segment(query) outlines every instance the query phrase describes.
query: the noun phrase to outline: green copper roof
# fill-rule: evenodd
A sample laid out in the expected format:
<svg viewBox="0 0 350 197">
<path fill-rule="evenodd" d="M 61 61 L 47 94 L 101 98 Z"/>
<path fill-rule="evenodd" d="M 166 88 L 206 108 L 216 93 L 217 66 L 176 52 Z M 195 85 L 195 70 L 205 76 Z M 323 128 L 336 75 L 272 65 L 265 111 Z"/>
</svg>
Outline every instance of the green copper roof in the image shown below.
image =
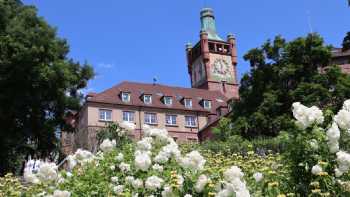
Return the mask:
<svg viewBox="0 0 350 197">
<path fill-rule="evenodd" d="M 224 40 L 220 38 L 216 31 L 215 19 L 213 10 L 210 8 L 205 8 L 201 10 L 201 30 L 207 32 L 208 34 L 208 38 L 214 40 L 218 40 L 222 41 Z"/>
</svg>

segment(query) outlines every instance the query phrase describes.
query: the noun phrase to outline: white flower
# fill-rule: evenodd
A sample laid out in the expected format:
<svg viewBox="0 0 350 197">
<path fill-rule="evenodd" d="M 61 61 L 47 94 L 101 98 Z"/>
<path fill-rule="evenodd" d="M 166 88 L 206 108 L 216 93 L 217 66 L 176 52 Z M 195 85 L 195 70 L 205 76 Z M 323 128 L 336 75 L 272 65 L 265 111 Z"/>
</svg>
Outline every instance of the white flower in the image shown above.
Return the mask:
<svg viewBox="0 0 350 197">
<path fill-rule="evenodd" d="M 140 179 L 136 179 L 132 181 L 132 186 L 136 189 L 142 188 L 143 186 L 143 181 Z"/>
<path fill-rule="evenodd" d="M 74 157 L 76 160 L 78 162 L 82 164 L 84 164 L 84 163 L 92 161 L 94 157 L 92 153 L 86 150 L 80 149 L 79 149 L 75 152 Z"/>
<path fill-rule="evenodd" d="M 182 166 L 182 167 L 191 169 L 192 170 L 199 170 L 199 171 L 203 169 L 206 162 L 206 161 L 201 155 L 198 151 L 193 151 L 185 155 L 185 157 L 181 158 L 180 163 Z"/>
<path fill-rule="evenodd" d="M 314 167 L 313 165 L 311 172 L 313 173 L 311 174 L 318 175 L 322 172 L 323 172 L 323 170 L 321 166 L 317 165 L 315 165 Z"/>
<path fill-rule="evenodd" d="M 123 161 L 124 157 L 125 156 L 121 153 L 120 153 L 115 157 L 116 161 L 120 162 Z"/>
<path fill-rule="evenodd" d="M 195 187 L 195 191 L 199 193 L 203 191 L 205 187 L 210 180 L 206 175 L 200 175 L 196 183 L 194 189 Z"/>
<path fill-rule="evenodd" d="M 68 170 L 71 170 L 69 171 L 73 170 L 73 169 L 77 164 L 77 160 L 76 162 L 75 156 L 71 155 L 70 154 L 67 158 Z"/>
<path fill-rule="evenodd" d="M 257 172 L 253 174 L 253 176 L 256 182 L 260 182 L 263 178 L 263 174 L 259 172 Z"/>
<path fill-rule="evenodd" d="M 337 178 L 343 175 L 343 172 L 341 171 L 337 168 L 335 170 L 335 175 Z"/>
<path fill-rule="evenodd" d="M 118 177 L 114 176 L 112 178 L 111 176 L 111 180 L 113 183 L 117 183 L 118 181 Z"/>
<path fill-rule="evenodd" d="M 162 166 L 158 164 L 154 164 L 152 167 L 152 169 L 156 171 L 161 172 L 163 171 L 163 166 Z"/>
<path fill-rule="evenodd" d="M 161 194 L 162 196 L 163 197 L 176 197 L 176 196 L 171 187 L 172 186 L 166 185 L 168 186 L 164 186 L 164 189 Z"/>
<path fill-rule="evenodd" d="M 350 129 L 350 111 L 348 111 L 343 109 L 338 112 L 338 113 L 334 118 L 334 119 L 340 128 L 345 129 L 343 130 L 347 130 Z"/>
<path fill-rule="evenodd" d="M 134 131 L 136 127 L 134 123 L 126 121 L 124 121 L 118 125 L 127 131 L 130 132 L 130 133 Z"/>
<path fill-rule="evenodd" d="M 241 169 L 236 166 L 231 166 L 231 168 L 230 168 L 225 171 L 224 170 L 223 176 L 224 174 L 224 178 L 226 181 L 230 181 L 235 178 L 241 178 L 245 175 L 244 174 L 241 170 Z"/>
<path fill-rule="evenodd" d="M 130 171 L 130 165 L 126 163 L 122 162 L 123 163 L 120 163 L 118 167 L 119 167 L 122 172 L 126 172 Z"/>
<path fill-rule="evenodd" d="M 156 176 L 152 176 L 147 178 L 145 183 L 145 187 L 150 190 L 155 190 L 161 188 L 163 181 L 164 183 L 163 179 L 160 178 Z"/>
<path fill-rule="evenodd" d="M 312 149 L 317 150 L 319 148 L 318 143 L 316 139 L 313 139 L 309 141 L 309 144 Z"/>
<path fill-rule="evenodd" d="M 128 176 L 125 178 L 125 182 L 129 184 L 133 184 L 131 183 L 136 179 L 132 176 Z"/>
<path fill-rule="evenodd" d="M 336 160 L 338 164 L 338 170 L 343 173 L 345 173 L 349 171 L 350 165 L 350 154 L 343 151 L 340 151 L 336 153 L 337 158 L 336 159 Z"/>
<path fill-rule="evenodd" d="M 40 181 L 34 173 L 33 175 L 31 168 L 25 168 L 24 170 L 24 174 L 23 176 L 25 181 L 29 183 L 37 184 L 41 182 Z"/>
<path fill-rule="evenodd" d="M 141 153 L 135 153 L 135 165 L 136 169 L 143 171 L 147 171 L 151 165 L 152 164 L 151 159 L 149 155 L 150 154 L 139 152 Z"/>
<path fill-rule="evenodd" d="M 343 109 L 347 111 L 350 111 L 350 99 L 348 100 L 346 100 L 343 105 Z"/>
<path fill-rule="evenodd" d="M 336 123 L 334 122 L 333 122 L 331 127 L 328 129 L 326 135 L 327 133 L 327 139 L 330 141 L 338 141 L 340 137 L 340 131 Z"/>
<path fill-rule="evenodd" d="M 116 145 L 116 141 L 114 140 L 105 139 L 100 145 L 100 149 L 104 152 L 109 152 L 113 150 L 113 149 Z"/>
<path fill-rule="evenodd" d="M 115 166 L 113 164 L 112 166 L 111 164 L 110 169 L 114 171 L 115 170 Z"/>
<path fill-rule="evenodd" d="M 118 185 L 113 187 L 113 192 L 116 194 L 122 194 L 124 190 L 124 186 L 122 185 Z"/>
<path fill-rule="evenodd" d="M 297 120 L 297 125 L 304 129 L 311 125 L 311 124 L 315 123 L 319 124 L 323 123 L 324 119 L 322 111 L 318 108 L 314 106 L 313 106 L 310 108 L 307 107 L 303 105 L 299 102 L 295 102 L 297 103 L 293 103 L 292 108 L 294 118 Z"/>
<path fill-rule="evenodd" d="M 184 197 L 191 197 L 193 196 L 189 194 L 185 194 Z"/>
<path fill-rule="evenodd" d="M 36 175 L 39 179 L 42 182 L 53 181 L 57 180 L 58 176 L 57 169 L 58 171 L 58 169 L 55 163 L 46 162 L 42 162 L 40 166 L 37 174 Z"/>
<path fill-rule="evenodd" d="M 55 190 L 53 194 L 53 197 L 70 197 L 71 195 L 71 193 L 67 191 Z"/>
<path fill-rule="evenodd" d="M 150 151 L 152 148 L 152 143 L 153 139 L 150 137 L 146 137 L 141 140 L 137 142 L 137 149 L 143 151 Z"/>
</svg>

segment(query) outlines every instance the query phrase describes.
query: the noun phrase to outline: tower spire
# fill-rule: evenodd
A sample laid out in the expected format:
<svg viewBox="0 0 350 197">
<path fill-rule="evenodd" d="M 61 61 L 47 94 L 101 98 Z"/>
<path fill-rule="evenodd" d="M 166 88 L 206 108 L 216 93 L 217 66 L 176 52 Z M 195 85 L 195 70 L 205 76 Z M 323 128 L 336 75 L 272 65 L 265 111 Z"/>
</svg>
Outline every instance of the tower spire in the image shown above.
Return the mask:
<svg viewBox="0 0 350 197">
<path fill-rule="evenodd" d="M 208 39 L 217 40 L 223 41 L 224 40 L 220 38 L 216 31 L 216 27 L 214 13 L 213 9 L 209 8 L 203 8 L 200 13 L 201 18 L 201 31 L 207 32 L 208 34 Z"/>
</svg>

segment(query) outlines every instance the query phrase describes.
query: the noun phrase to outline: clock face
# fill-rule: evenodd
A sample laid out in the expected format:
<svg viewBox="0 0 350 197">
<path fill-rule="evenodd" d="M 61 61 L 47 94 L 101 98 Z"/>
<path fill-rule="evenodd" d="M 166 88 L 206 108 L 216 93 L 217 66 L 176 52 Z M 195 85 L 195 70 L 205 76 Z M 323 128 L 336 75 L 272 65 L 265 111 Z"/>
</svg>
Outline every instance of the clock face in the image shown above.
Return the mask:
<svg viewBox="0 0 350 197">
<path fill-rule="evenodd" d="M 220 58 L 216 59 L 215 59 L 211 66 L 211 71 L 212 75 L 215 80 L 220 81 L 233 82 L 233 75 L 230 71 L 230 64 L 227 60 Z"/>
</svg>

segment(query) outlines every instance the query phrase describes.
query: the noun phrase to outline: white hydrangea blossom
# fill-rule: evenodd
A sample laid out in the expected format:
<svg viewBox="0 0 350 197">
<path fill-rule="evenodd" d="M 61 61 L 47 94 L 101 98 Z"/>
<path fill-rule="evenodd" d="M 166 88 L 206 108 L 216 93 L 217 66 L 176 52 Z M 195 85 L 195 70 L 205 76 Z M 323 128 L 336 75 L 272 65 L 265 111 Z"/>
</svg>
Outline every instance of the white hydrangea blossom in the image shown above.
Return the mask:
<svg viewBox="0 0 350 197">
<path fill-rule="evenodd" d="M 293 103 L 292 108 L 294 118 L 297 120 L 296 124 L 302 128 L 306 128 L 312 124 L 315 123 L 319 124 L 323 123 L 324 120 L 323 113 L 320 109 L 315 106 L 313 106 L 309 108 L 303 105 L 299 102 L 295 102 L 297 103 Z"/>
<path fill-rule="evenodd" d="M 86 150 L 80 149 L 79 149 L 75 152 L 74 157 L 78 163 L 82 163 L 81 164 L 92 161 L 94 157 L 94 155 L 90 152 Z"/>
<path fill-rule="evenodd" d="M 128 132 L 131 133 L 135 130 L 136 126 L 134 123 L 126 121 L 124 121 L 120 123 L 119 126 L 124 129 Z"/>
<path fill-rule="evenodd" d="M 206 185 L 207 185 L 210 180 L 206 175 L 200 175 L 195 185 L 195 187 L 194 187 L 196 192 L 201 193 L 204 189 Z"/>
<path fill-rule="evenodd" d="M 43 162 L 45 163 L 41 163 L 40 167 L 37 174 L 36 175 L 39 179 L 40 181 L 45 182 L 49 181 L 53 181 L 57 180 L 58 176 L 57 169 L 58 171 L 58 168 L 55 163 L 47 162 Z"/>
<path fill-rule="evenodd" d="M 154 176 L 149 177 L 147 178 L 145 183 L 145 187 L 150 190 L 156 190 L 160 188 L 161 188 L 162 185 L 164 181 L 162 181 L 164 180 L 160 178 L 154 175 Z"/>
<path fill-rule="evenodd" d="M 152 149 L 152 145 L 153 139 L 150 137 L 146 137 L 141 140 L 137 142 L 137 149 L 143 151 L 150 151 Z"/>
<path fill-rule="evenodd" d="M 122 185 L 118 185 L 113 187 L 113 192 L 118 195 L 123 193 L 124 189 L 124 186 Z"/>
<path fill-rule="evenodd" d="M 131 184 L 132 184 L 133 188 L 137 189 L 142 188 L 143 188 L 143 183 L 142 179 L 137 179 L 133 180 Z"/>
<path fill-rule="evenodd" d="M 321 166 L 320 165 L 316 165 L 314 166 L 313 166 L 311 170 L 312 174 L 317 175 L 319 175 L 322 171 L 323 173 L 323 170 Z"/>
<path fill-rule="evenodd" d="M 115 147 L 116 145 L 116 141 L 114 140 L 105 139 L 100 145 L 100 149 L 104 152 L 108 152 L 112 151 Z"/>
<path fill-rule="evenodd" d="M 337 169 L 341 175 L 349 171 L 350 167 L 350 154 L 346 152 L 342 151 L 340 151 L 336 153 L 337 159 L 336 157 L 337 164 L 338 162 L 338 167 Z"/>
<path fill-rule="evenodd" d="M 119 154 L 115 157 L 116 161 L 120 162 L 124 160 L 124 155 L 121 153 L 117 153 Z"/>
<path fill-rule="evenodd" d="M 25 181 L 29 183 L 38 184 L 40 183 L 40 181 L 35 174 L 32 173 L 32 169 L 28 168 L 25 168 L 24 170 L 24 174 L 23 176 Z"/>
<path fill-rule="evenodd" d="M 112 177 L 111 178 L 111 182 L 116 183 L 117 183 L 119 179 L 117 178 L 119 177 L 114 176 Z"/>
<path fill-rule="evenodd" d="M 130 164 L 128 164 L 123 162 L 121 163 L 120 163 L 118 167 L 119 167 L 122 172 L 126 172 L 130 171 Z"/>
<path fill-rule="evenodd" d="M 151 158 L 150 155 L 144 152 L 135 152 L 135 161 L 134 163 L 137 170 L 146 171 L 147 171 L 152 164 Z"/>
<path fill-rule="evenodd" d="M 201 154 L 197 151 L 193 151 L 185 155 L 185 157 L 181 158 L 180 161 L 180 165 L 182 165 L 182 167 L 197 171 L 198 169 L 199 171 L 203 170 L 204 166 L 206 162 L 206 161 Z"/>
<path fill-rule="evenodd" d="M 193 196 L 189 194 L 185 194 L 184 197 L 191 197 Z"/>
<path fill-rule="evenodd" d="M 161 193 L 161 196 L 164 197 L 175 197 L 177 196 L 173 191 L 171 186 L 167 185 L 163 187 L 165 188 L 164 189 Z"/>
<path fill-rule="evenodd" d="M 256 182 L 260 182 L 263 178 L 263 174 L 259 172 L 257 172 L 253 174 L 253 178 L 254 178 Z"/>
<path fill-rule="evenodd" d="M 327 130 L 326 135 L 327 133 L 327 138 L 328 142 L 327 143 L 329 147 L 331 153 L 337 153 L 335 152 L 339 151 L 339 141 L 338 143 L 340 136 L 340 131 L 336 123 L 334 122 L 333 122 L 331 127 Z"/>
<path fill-rule="evenodd" d="M 241 169 L 236 166 L 232 166 L 231 168 L 227 169 L 224 173 L 224 183 L 225 187 L 218 192 L 217 196 L 220 197 L 236 196 L 243 197 L 250 197 L 250 195 L 245 183 L 243 180 L 244 173 L 241 170 Z"/>
<path fill-rule="evenodd" d="M 70 197 L 71 195 L 71 193 L 67 191 L 55 190 L 53 194 L 53 197 Z"/>
<path fill-rule="evenodd" d="M 163 172 L 163 166 L 162 166 L 158 164 L 154 164 L 152 167 L 152 169 L 159 172 Z"/>
<path fill-rule="evenodd" d="M 341 110 L 340 110 L 334 118 L 334 119 L 340 128 L 345 130 L 349 130 L 350 128 L 350 111 L 348 111 L 344 109 L 343 109 Z"/>
</svg>

